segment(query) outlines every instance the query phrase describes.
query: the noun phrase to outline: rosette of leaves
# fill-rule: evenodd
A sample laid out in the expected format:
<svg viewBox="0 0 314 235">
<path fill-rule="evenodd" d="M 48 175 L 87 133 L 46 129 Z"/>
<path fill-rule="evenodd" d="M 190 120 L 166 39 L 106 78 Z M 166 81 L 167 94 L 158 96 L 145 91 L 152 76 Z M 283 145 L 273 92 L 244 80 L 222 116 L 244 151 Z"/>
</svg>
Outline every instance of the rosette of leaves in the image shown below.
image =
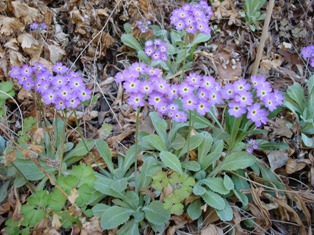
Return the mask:
<svg viewBox="0 0 314 235">
<path fill-rule="evenodd" d="M 254 32 L 257 29 L 261 29 L 259 20 L 260 21 L 261 21 L 265 19 L 266 15 L 265 13 L 261 13 L 261 9 L 264 5 L 266 1 L 267 0 L 245 0 L 244 9 L 245 10 L 244 12 L 240 12 L 240 15 L 245 18 L 245 19 L 248 24 L 250 29 Z"/>
<path fill-rule="evenodd" d="M 172 30 L 169 32 L 155 25 L 150 26 L 152 29 L 156 38 L 160 38 L 167 41 L 168 51 L 167 51 L 169 59 L 165 62 L 161 61 L 153 61 L 145 54 L 143 45 L 132 35 L 132 28 L 130 24 L 125 24 L 124 26 L 126 34 L 122 35 L 121 40 L 123 43 L 125 45 L 136 50 L 138 58 L 145 63 L 151 66 L 155 66 L 160 65 L 164 70 L 170 74 L 174 74 L 178 71 L 190 68 L 192 65 L 194 57 L 194 52 L 196 48 L 200 43 L 207 42 L 212 36 L 201 33 L 196 34 L 191 40 L 184 40 L 192 38 L 187 36 L 187 32 L 183 31 Z"/>
<path fill-rule="evenodd" d="M 34 192 L 31 196 L 27 198 L 27 203 L 21 207 L 22 219 L 17 221 L 12 218 L 6 221 L 5 233 L 14 235 L 23 234 L 30 234 L 35 227 L 38 229 L 39 224 L 44 220 L 49 221 L 47 222 L 51 227 L 51 223 L 59 224 L 59 228 L 70 228 L 75 223 L 79 224 L 82 217 L 92 217 L 92 211 L 87 207 L 95 202 L 100 195 L 94 188 L 96 177 L 92 167 L 83 164 L 75 166 L 64 175 L 59 177 L 56 182 L 64 191 L 69 196 L 67 197 L 56 187 L 50 192 L 44 189 Z M 80 211 L 83 213 L 73 213 L 71 206 L 75 204 L 76 212 Z"/>
<path fill-rule="evenodd" d="M 236 171 L 240 169 L 245 169 L 254 165 L 256 160 L 252 154 L 239 150 L 227 154 L 223 152 L 225 144 L 223 139 L 219 138 L 215 140 L 209 132 L 203 131 L 189 135 L 188 133 L 190 129 L 189 125 L 185 123 L 172 123 L 172 127 L 167 134 L 167 125 L 165 121 L 159 117 L 157 113 L 150 113 L 151 120 L 157 134 L 141 133 L 141 140 L 139 144 L 143 150 L 148 152 L 160 158 L 164 168 L 176 171 L 176 175 L 180 176 L 187 175 L 196 181 L 192 191 L 194 195 L 199 196 L 199 199 L 191 203 L 188 208 L 188 213 L 192 219 L 197 219 L 201 217 L 202 213 L 201 209 L 202 205 L 207 204 L 215 209 L 221 220 L 226 221 L 233 219 L 233 213 L 227 199 L 235 195 L 246 206 L 248 201 L 245 195 L 239 191 L 242 189 L 235 187 L 232 179 L 226 174 L 222 177 L 223 172 Z M 158 189 L 163 188 L 167 181 L 162 174 L 159 179 L 157 174 L 156 176 L 159 183 L 155 182 L 154 184 Z M 188 160 L 184 157 L 188 151 L 195 151 L 198 160 Z M 179 199 L 170 197 L 166 205 L 174 205 Z M 182 207 L 175 212 L 181 212 Z"/>
<path fill-rule="evenodd" d="M 314 108 L 313 110 L 314 104 L 314 75 L 309 78 L 307 85 L 307 95 L 305 95 L 304 89 L 299 83 L 295 83 L 291 86 L 289 86 L 284 97 L 284 106 L 286 107 L 295 114 L 297 122 L 298 122 L 302 132 L 301 136 L 303 142 L 305 146 L 312 148 L 314 147 L 314 139 L 312 136 L 314 133 Z"/>
</svg>

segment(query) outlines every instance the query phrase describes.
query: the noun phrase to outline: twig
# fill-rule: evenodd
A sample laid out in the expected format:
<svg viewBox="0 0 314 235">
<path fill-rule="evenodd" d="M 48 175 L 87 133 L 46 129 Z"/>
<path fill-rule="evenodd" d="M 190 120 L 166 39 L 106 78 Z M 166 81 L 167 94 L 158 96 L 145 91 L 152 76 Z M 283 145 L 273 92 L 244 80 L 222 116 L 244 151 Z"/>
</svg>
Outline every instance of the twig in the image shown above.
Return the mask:
<svg viewBox="0 0 314 235">
<path fill-rule="evenodd" d="M 255 61 L 253 66 L 252 75 L 257 75 L 258 67 L 259 69 L 260 62 L 262 55 L 266 39 L 268 38 L 268 31 L 271 17 L 274 5 L 274 0 L 270 0 L 267 9 L 266 18 L 264 22 L 262 33 L 259 46 L 258 49 Z"/>
</svg>

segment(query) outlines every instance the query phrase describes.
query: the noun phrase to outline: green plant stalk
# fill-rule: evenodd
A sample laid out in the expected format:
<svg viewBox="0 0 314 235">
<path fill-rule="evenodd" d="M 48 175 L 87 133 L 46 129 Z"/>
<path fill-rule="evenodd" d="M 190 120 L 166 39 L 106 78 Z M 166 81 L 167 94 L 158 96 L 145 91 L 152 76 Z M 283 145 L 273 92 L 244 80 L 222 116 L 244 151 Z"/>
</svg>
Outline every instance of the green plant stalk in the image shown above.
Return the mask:
<svg viewBox="0 0 314 235">
<path fill-rule="evenodd" d="M 184 75 L 185 67 L 184 69 L 186 62 L 187 52 L 188 38 L 188 34 L 185 30 L 184 40 L 184 44 L 185 48 L 184 49 L 184 59 L 182 65 L 182 72 L 180 76 L 180 82 L 182 82 L 185 76 Z"/>
<path fill-rule="evenodd" d="M 78 132 L 83 142 L 84 146 L 85 147 L 88 152 L 89 150 L 87 146 L 85 139 L 83 135 L 83 132 L 80 126 L 79 127 L 78 119 L 76 111 L 76 109 L 74 109 L 73 112 L 75 120 L 76 125 L 78 129 Z M 90 155 L 92 159 L 102 173 L 109 177 L 110 177 L 110 173 L 108 172 L 102 168 L 100 166 L 96 160 L 92 155 Z"/>
<path fill-rule="evenodd" d="M 232 118 L 232 122 L 230 127 L 232 128 L 231 131 L 231 137 L 227 140 L 228 146 L 228 150 L 231 151 L 234 147 L 237 142 L 237 136 L 242 119 L 242 116 L 239 118 L 230 117 Z"/>
<path fill-rule="evenodd" d="M 190 109 L 189 114 L 189 127 L 187 141 L 188 139 L 188 144 L 186 156 L 185 161 L 189 161 L 189 152 L 190 140 L 192 128 L 192 117 L 191 119 L 192 113 Z M 194 109 L 194 114 L 195 116 L 195 112 L 196 112 Z"/>
<path fill-rule="evenodd" d="M 59 159 L 59 166 L 58 177 L 60 177 L 62 170 L 63 161 L 64 149 L 65 139 L 65 135 L 67 123 L 66 111 L 62 111 L 65 121 L 64 119 L 64 125 L 62 134 L 61 143 L 61 149 Z"/>
<path fill-rule="evenodd" d="M 217 124 L 221 130 L 225 130 L 224 129 L 216 117 L 212 112 L 210 109 L 208 112 Z M 213 128 L 214 128 L 214 125 L 210 126 Z"/>
<path fill-rule="evenodd" d="M 140 191 L 139 190 L 139 187 L 138 189 L 137 184 L 138 178 L 136 174 L 137 174 L 137 160 L 138 148 L 138 144 L 139 140 L 138 142 L 139 136 L 138 137 L 139 127 L 139 120 L 140 108 L 137 108 L 136 115 L 136 125 L 135 142 L 135 167 L 134 171 L 135 177 L 136 192 Z"/>
</svg>

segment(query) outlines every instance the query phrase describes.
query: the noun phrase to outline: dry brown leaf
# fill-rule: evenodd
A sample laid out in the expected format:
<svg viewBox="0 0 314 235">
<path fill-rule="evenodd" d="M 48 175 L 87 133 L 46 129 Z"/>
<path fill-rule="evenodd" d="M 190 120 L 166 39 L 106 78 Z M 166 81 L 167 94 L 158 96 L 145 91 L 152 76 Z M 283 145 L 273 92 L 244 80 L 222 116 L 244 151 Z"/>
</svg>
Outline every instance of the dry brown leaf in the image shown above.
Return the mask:
<svg viewBox="0 0 314 235">
<path fill-rule="evenodd" d="M 277 151 L 271 151 L 267 156 L 271 169 L 274 170 L 281 167 L 285 165 L 288 160 L 288 153 L 284 151 L 279 150 Z"/>
<path fill-rule="evenodd" d="M 81 235 L 101 235 L 103 230 L 102 229 L 100 226 L 100 218 L 96 217 L 92 217 L 89 222 L 86 222 L 82 224 L 82 228 L 80 234 Z"/>
<path fill-rule="evenodd" d="M 224 234 L 223 229 L 220 228 L 212 224 L 210 225 L 204 229 L 201 230 L 201 235 L 222 235 Z"/>
<path fill-rule="evenodd" d="M 287 161 L 286 166 L 286 170 L 287 174 L 292 174 L 298 171 L 303 169 L 307 164 L 303 162 L 298 161 L 292 158 L 289 158 Z"/>
<path fill-rule="evenodd" d="M 218 0 L 213 0 L 215 1 L 211 5 L 215 8 L 213 20 L 215 18 L 219 20 L 224 19 L 229 19 L 228 24 L 229 25 L 237 24 L 238 26 L 241 25 L 241 18 L 239 13 L 235 8 L 233 2 L 230 0 L 226 0 L 222 1 Z"/>
<path fill-rule="evenodd" d="M 24 30 L 24 26 L 18 19 L 14 18 L 12 18 L 0 15 L 0 35 L 3 35 L 8 36 L 12 34 L 12 33 L 16 31 L 20 31 L 20 32 Z"/>
<path fill-rule="evenodd" d="M 289 206 L 285 201 L 275 198 L 269 194 L 267 193 L 263 193 L 263 197 L 264 196 L 270 200 L 275 202 L 276 203 L 281 207 L 291 214 L 294 219 L 294 220 L 300 227 L 301 233 L 299 233 L 303 235 L 307 234 L 305 228 L 304 223 L 303 225 L 302 221 L 299 216 L 294 209 Z"/>
<path fill-rule="evenodd" d="M 52 224 L 52 228 L 57 229 L 59 229 L 62 225 L 60 221 L 60 220 L 62 217 L 54 213 L 53 215 Z"/>
<path fill-rule="evenodd" d="M 215 55 L 215 58 L 217 58 L 215 62 L 217 69 L 217 77 L 218 77 L 223 80 L 232 80 L 236 78 L 240 78 L 242 74 L 242 69 L 241 62 L 239 61 L 233 60 L 230 54 L 224 51 L 222 51 Z"/>
<path fill-rule="evenodd" d="M 60 235 L 60 233 L 55 229 L 48 228 L 43 231 L 43 235 Z"/>
<path fill-rule="evenodd" d="M 9 52 L 10 64 L 13 66 L 21 66 L 25 61 L 25 59 L 21 53 L 17 51 L 10 50 Z"/>
<path fill-rule="evenodd" d="M 38 61 L 42 52 L 43 47 L 43 43 L 35 39 L 31 34 L 26 33 L 18 36 L 18 41 L 21 45 L 22 48 L 24 52 L 28 53 L 31 57 L 33 59 L 37 61 Z"/>
<path fill-rule="evenodd" d="M 39 11 L 35 8 L 29 7 L 27 4 L 19 2 L 20 1 L 15 1 L 11 2 L 13 8 L 13 12 L 16 17 L 21 19 L 25 24 L 29 24 L 35 21 L 39 21 L 39 16 L 40 18 Z"/>
<path fill-rule="evenodd" d="M 72 188 L 71 193 L 68 197 L 67 199 L 73 204 L 74 204 L 76 200 L 79 196 L 79 195 L 76 188 Z"/>
<path fill-rule="evenodd" d="M 12 38 L 8 40 L 4 45 L 5 48 L 6 46 L 6 48 L 18 51 L 19 49 L 19 47 L 18 42 L 16 38 Z"/>
<path fill-rule="evenodd" d="M 61 47 L 53 45 L 49 45 L 48 47 L 50 54 L 50 60 L 53 64 L 62 60 L 60 59 L 65 55 L 66 55 L 65 49 L 64 51 Z"/>
</svg>

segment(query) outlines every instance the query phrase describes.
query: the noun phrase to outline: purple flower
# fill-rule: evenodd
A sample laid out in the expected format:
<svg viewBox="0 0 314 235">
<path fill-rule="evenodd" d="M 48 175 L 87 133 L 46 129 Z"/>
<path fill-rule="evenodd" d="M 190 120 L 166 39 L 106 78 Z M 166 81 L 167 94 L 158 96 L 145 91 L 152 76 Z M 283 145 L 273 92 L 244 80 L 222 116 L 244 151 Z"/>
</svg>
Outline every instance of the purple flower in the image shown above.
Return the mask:
<svg viewBox="0 0 314 235">
<path fill-rule="evenodd" d="M 301 53 L 303 57 L 304 58 L 306 59 L 314 57 L 314 45 L 310 45 L 302 49 Z"/>
<path fill-rule="evenodd" d="M 256 141 L 257 140 L 251 139 L 248 141 L 248 147 L 247 145 L 246 152 L 247 152 L 252 154 L 254 150 L 258 149 L 258 145 Z"/>
<path fill-rule="evenodd" d="M 182 98 L 183 108 L 186 110 L 193 110 L 197 108 L 197 105 L 198 101 L 194 95 L 188 95 L 190 96 L 186 96 Z"/>
<path fill-rule="evenodd" d="M 266 82 L 266 78 L 263 76 L 251 76 L 251 82 L 253 86 L 254 87 L 256 88 L 261 85 L 265 83 Z"/>
<path fill-rule="evenodd" d="M 246 113 L 246 108 L 241 106 L 240 104 L 234 101 L 230 101 L 232 102 L 229 102 L 229 108 L 228 113 L 232 116 L 236 117 L 237 118 L 241 117 L 242 115 Z"/>
<path fill-rule="evenodd" d="M 200 83 L 202 79 L 203 78 L 199 75 L 195 73 L 191 73 L 186 77 L 186 81 L 187 83 L 195 88 L 198 88 Z"/>
<path fill-rule="evenodd" d="M 235 82 L 234 83 L 233 85 L 236 93 L 238 93 L 242 91 L 247 91 L 251 88 L 250 84 L 248 84 L 246 80 L 242 78 L 240 79 Z"/>
<path fill-rule="evenodd" d="M 153 55 L 155 51 L 153 46 L 147 46 L 149 47 L 145 47 L 145 54 L 148 56 L 152 56 Z"/>
<path fill-rule="evenodd" d="M 234 88 L 233 84 L 229 84 L 231 83 L 227 84 L 226 84 L 224 88 L 221 91 L 222 98 L 226 99 L 227 100 L 231 99 L 235 97 Z"/>
<path fill-rule="evenodd" d="M 200 100 L 197 105 L 196 110 L 198 114 L 202 116 L 206 114 L 210 109 L 210 107 L 209 103 L 204 100 Z"/>
<path fill-rule="evenodd" d="M 193 94 L 193 92 L 194 88 L 188 84 L 188 83 L 184 81 L 185 82 L 183 82 L 179 85 L 178 86 L 179 94 L 183 97 L 185 97 L 191 94 Z"/>
<path fill-rule="evenodd" d="M 9 75 L 13 78 L 18 79 L 20 76 L 21 71 L 20 67 L 16 66 L 12 67 L 12 68 L 9 73 Z"/>
<path fill-rule="evenodd" d="M 78 92 L 77 96 L 81 102 L 83 102 L 89 100 L 91 96 L 91 90 L 87 89 L 85 89 L 81 90 L 80 92 Z"/>
<path fill-rule="evenodd" d="M 179 93 L 178 89 L 178 85 L 174 84 L 172 84 L 171 86 L 170 84 L 169 91 L 167 94 L 167 97 L 171 100 L 173 100 L 177 98 L 178 98 Z"/>
<path fill-rule="evenodd" d="M 141 33 L 146 33 L 149 29 L 149 25 L 152 23 L 149 21 L 143 20 L 139 20 L 138 22 L 137 20 L 136 26 L 140 29 Z"/>
<path fill-rule="evenodd" d="M 165 99 L 163 95 L 163 94 L 160 93 L 155 91 L 154 93 L 153 91 L 151 95 L 150 95 L 148 100 L 149 104 L 156 108 L 158 108 L 158 106 L 164 103 L 165 103 Z"/>
<path fill-rule="evenodd" d="M 48 91 L 46 91 L 43 95 L 44 102 L 48 105 L 56 102 L 57 95 L 56 95 L 54 91 L 50 90 Z"/>
<path fill-rule="evenodd" d="M 213 77 L 211 76 L 203 76 L 202 82 L 200 83 L 200 87 L 202 87 L 209 91 L 211 91 L 217 84 L 217 83 Z"/>
<path fill-rule="evenodd" d="M 37 30 L 39 25 L 37 24 L 39 23 L 35 22 L 31 24 L 30 25 L 30 29 L 33 30 Z"/>
<path fill-rule="evenodd" d="M 276 103 L 274 99 L 271 94 L 267 95 L 266 95 L 263 100 L 264 102 L 265 107 L 268 108 L 269 111 L 274 111 L 277 107 Z"/>
<path fill-rule="evenodd" d="M 129 93 L 138 93 L 138 92 L 140 88 L 140 81 L 136 79 L 131 79 L 129 80 L 123 84 L 124 89 Z"/>
<path fill-rule="evenodd" d="M 234 100 L 238 103 L 243 107 L 245 107 L 251 105 L 253 102 L 253 97 L 251 93 L 247 91 L 244 91 L 240 92 L 236 95 Z"/>
<path fill-rule="evenodd" d="M 23 65 L 23 66 L 20 71 L 21 71 L 21 75 L 24 76 L 30 77 L 31 76 L 33 72 L 33 68 L 27 65 Z"/>
<path fill-rule="evenodd" d="M 53 65 L 53 71 L 57 73 L 62 74 L 66 73 L 68 70 L 69 69 L 60 62 L 57 62 L 57 63 Z"/>
<path fill-rule="evenodd" d="M 266 82 L 256 88 L 256 94 L 261 100 L 265 100 L 264 99 L 267 95 L 271 93 L 272 89 L 270 85 L 270 83 Z"/>
<path fill-rule="evenodd" d="M 262 124 L 266 124 L 268 120 L 268 112 L 260 107 L 260 104 L 256 103 L 249 107 L 248 108 L 248 112 L 247 116 L 251 121 L 255 123 L 256 127 L 260 127 Z"/>
<path fill-rule="evenodd" d="M 132 107 L 134 109 L 138 109 L 136 108 L 140 107 L 144 106 L 145 102 L 144 95 L 140 93 L 131 93 L 130 97 L 128 98 L 128 102 Z"/>
</svg>

